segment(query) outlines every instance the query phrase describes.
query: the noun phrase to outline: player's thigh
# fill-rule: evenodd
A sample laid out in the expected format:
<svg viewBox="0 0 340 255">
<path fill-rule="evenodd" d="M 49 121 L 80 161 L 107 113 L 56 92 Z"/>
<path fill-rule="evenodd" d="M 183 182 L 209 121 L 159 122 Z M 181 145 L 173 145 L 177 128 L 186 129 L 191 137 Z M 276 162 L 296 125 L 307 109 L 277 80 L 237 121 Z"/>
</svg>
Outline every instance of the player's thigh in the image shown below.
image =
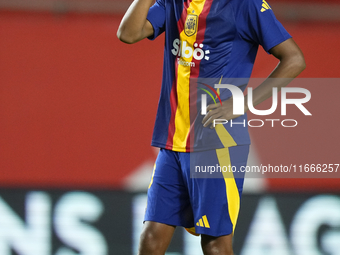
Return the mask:
<svg viewBox="0 0 340 255">
<path fill-rule="evenodd" d="M 151 221 L 170 225 L 187 227 L 192 226 L 193 218 L 189 195 L 187 188 L 183 180 L 182 172 L 177 152 L 161 149 L 156 160 L 154 171 L 151 180 L 148 191 L 148 195 L 147 206 L 144 221 Z"/>
</svg>

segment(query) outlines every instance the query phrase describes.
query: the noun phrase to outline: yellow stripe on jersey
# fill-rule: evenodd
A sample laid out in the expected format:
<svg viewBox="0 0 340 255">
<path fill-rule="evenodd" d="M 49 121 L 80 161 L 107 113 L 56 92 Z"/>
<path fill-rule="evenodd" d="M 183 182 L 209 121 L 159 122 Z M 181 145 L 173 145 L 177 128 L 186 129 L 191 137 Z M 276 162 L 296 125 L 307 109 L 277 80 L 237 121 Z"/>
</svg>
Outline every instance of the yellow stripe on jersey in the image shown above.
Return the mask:
<svg viewBox="0 0 340 255">
<path fill-rule="evenodd" d="M 218 136 L 224 147 L 230 147 L 235 146 L 237 145 L 233 138 L 230 134 L 222 124 L 219 124 L 215 126 L 215 130 Z M 221 84 L 223 76 L 220 79 L 218 84 Z M 220 95 L 220 91 L 218 87 L 217 93 Z"/>
<path fill-rule="evenodd" d="M 217 91 L 216 91 L 220 97 L 220 88 L 217 88 Z M 223 76 L 221 76 L 221 77 L 218 84 L 221 84 Z M 217 96 L 216 95 L 215 99 L 219 98 Z"/>
<path fill-rule="evenodd" d="M 148 187 L 149 190 L 153 182 L 154 173 L 155 175 L 156 164 L 154 164 L 153 172 L 152 175 L 150 183 Z"/>
<path fill-rule="evenodd" d="M 233 232 L 234 232 L 237 221 L 238 216 L 240 207 L 240 197 L 238 189 L 235 180 L 234 176 L 232 172 L 223 172 L 222 170 L 226 188 L 226 192 L 228 204 L 228 209 L 230 218 L 233 225 Z M 229 153 L 229 148 L 224 148 L 220 149 L 217 149 L 216 152 L 219 163 L 221 167 L 226 166 L 229 170 L 228 166 L 231 166 L 230 154 Z"/>
<path fill-rule="evenodd" d="M 230 134 L 222 124 L 218 124 L 215 126 L 215 130 L 218 136 L 224 147 L 230 147 L 235 146 L 238 144 L 234 141 L 233 137 Z"/>
<path fill-rule="evenodd" d="M 175 118 L 175 132 L 173 138 L 173 148 L 181 152 L 185 152 L 190 126 L 189 96 L 189 83 L 191 71 L 191 67 L 190 64 L 186 65 L 182 65 L 178 64 L 177 89 L 177 101 L 178 103 Z M 193 0 L 190 4 L 187 10 L 187 14 L 189 17 L 189 14 L 197 15 L 197 23 L 198 25 L 199 16 L 202 12 L 206 0 Z M 183 46 L 192 48 L 196 40 L 197 35 L 197 31 L 192 36 L 187 36 L 183 30 L 180 34 L 180 40 L 182 43 L 180 51 L 186 50 Z M 191 64 L 193 57 L 192 53 L 188 59 L 181 53 L 181 60 Z"/>
</svg>

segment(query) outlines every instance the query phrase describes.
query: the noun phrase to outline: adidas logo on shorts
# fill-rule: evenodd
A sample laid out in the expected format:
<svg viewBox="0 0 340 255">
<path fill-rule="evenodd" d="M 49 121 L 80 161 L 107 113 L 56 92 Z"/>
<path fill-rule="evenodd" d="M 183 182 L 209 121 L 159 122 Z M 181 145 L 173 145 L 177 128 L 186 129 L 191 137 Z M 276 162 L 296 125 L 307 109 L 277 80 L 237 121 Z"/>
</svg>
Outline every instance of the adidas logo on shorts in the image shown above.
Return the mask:
<svg viewBox="0 0 340 255">
<path fill-rule="evenodd" d="M 210 226 L 207 218 L 205 214 L 204 217 L 203 215 L 201 219 L 199 219 L 199 220 L 196 224 L 196 226 L 208 228 L 210 228 Z"/>
</svg>

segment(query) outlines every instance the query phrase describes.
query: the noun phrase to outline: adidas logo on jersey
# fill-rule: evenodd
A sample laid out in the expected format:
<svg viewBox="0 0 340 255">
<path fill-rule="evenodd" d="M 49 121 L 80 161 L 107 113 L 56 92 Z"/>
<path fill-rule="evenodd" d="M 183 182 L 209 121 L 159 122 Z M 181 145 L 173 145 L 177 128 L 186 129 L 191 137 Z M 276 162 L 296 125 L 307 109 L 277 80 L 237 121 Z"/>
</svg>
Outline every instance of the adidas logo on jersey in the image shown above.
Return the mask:
<svg viewBox="0 0 340 255">
<path fill-rule="evenodd" d="M 196 224 L 196 226 L 208 228 L 210 228 L 210 226 L 207 218 L 205 214 L 204 217 L 203 215 L 201 219 L 199 219 L 199 220 Z"/>
<path fill-rule="evenodd" d="M 268 3 L 264 0 L 262 1 L 262 5 L 261 12 L 265 12 L 267 10 L 271 9 L 271 8 Z"/>
</svg>

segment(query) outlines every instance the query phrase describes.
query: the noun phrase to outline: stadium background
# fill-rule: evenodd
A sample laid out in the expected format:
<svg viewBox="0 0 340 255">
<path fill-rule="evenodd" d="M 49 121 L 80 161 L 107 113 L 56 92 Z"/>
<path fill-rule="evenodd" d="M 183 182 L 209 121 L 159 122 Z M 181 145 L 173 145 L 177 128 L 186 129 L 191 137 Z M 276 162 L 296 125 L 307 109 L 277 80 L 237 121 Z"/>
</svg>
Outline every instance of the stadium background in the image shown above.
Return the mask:
<svg viewBox="0 0 340 255">
<path fill-rule="evenodd" d="M 116 38 L 116 30 L 129 1 L 103 0 L 99 1 L 13 0 L 0 0 L 0 251 L 0 255 L 74 255 L 135 254 L 145 203 L 145 193 L 157 152 L 150 144 L 161 82 L 163 37 L 153 42 L 144 41 L 134 45 L 125 45 Z M 306 106 L 312 113 L 313 117 L 303 117 L 299 111 L 292 109 L 290 117 L 302 120 L 295 129 L 279 127 L 250 128 L 253 143 L 251 157 L 252 164 L 338 164 L 339 120 L 336 114 L 339 109 L 338 95 L 340 91 L 337 79 L 328 79 L 339 77 L 340 5 L 338 0 L 316 1 L 269 1 L 277 16 L 305 53 L 307 68 L 300 77 L 316 79 L 303 81 L 312 94 L 312 99 Z M 340 187 L 338 178 L 285 179 L 281 178 L 247 179 L 235 241 L 235 254 L 338 254 L 340 249 Z M 169 255 L 200 255 L 198 239 L 178 230 L 169 249 Z M 278 62 L 260 49 L 252 77 L 266 77 Z M 270 102 L 265 102 L 262 107 L 266 109 Z M 272 118 L 281 118 L 274 114 Z"/>
</svg>

